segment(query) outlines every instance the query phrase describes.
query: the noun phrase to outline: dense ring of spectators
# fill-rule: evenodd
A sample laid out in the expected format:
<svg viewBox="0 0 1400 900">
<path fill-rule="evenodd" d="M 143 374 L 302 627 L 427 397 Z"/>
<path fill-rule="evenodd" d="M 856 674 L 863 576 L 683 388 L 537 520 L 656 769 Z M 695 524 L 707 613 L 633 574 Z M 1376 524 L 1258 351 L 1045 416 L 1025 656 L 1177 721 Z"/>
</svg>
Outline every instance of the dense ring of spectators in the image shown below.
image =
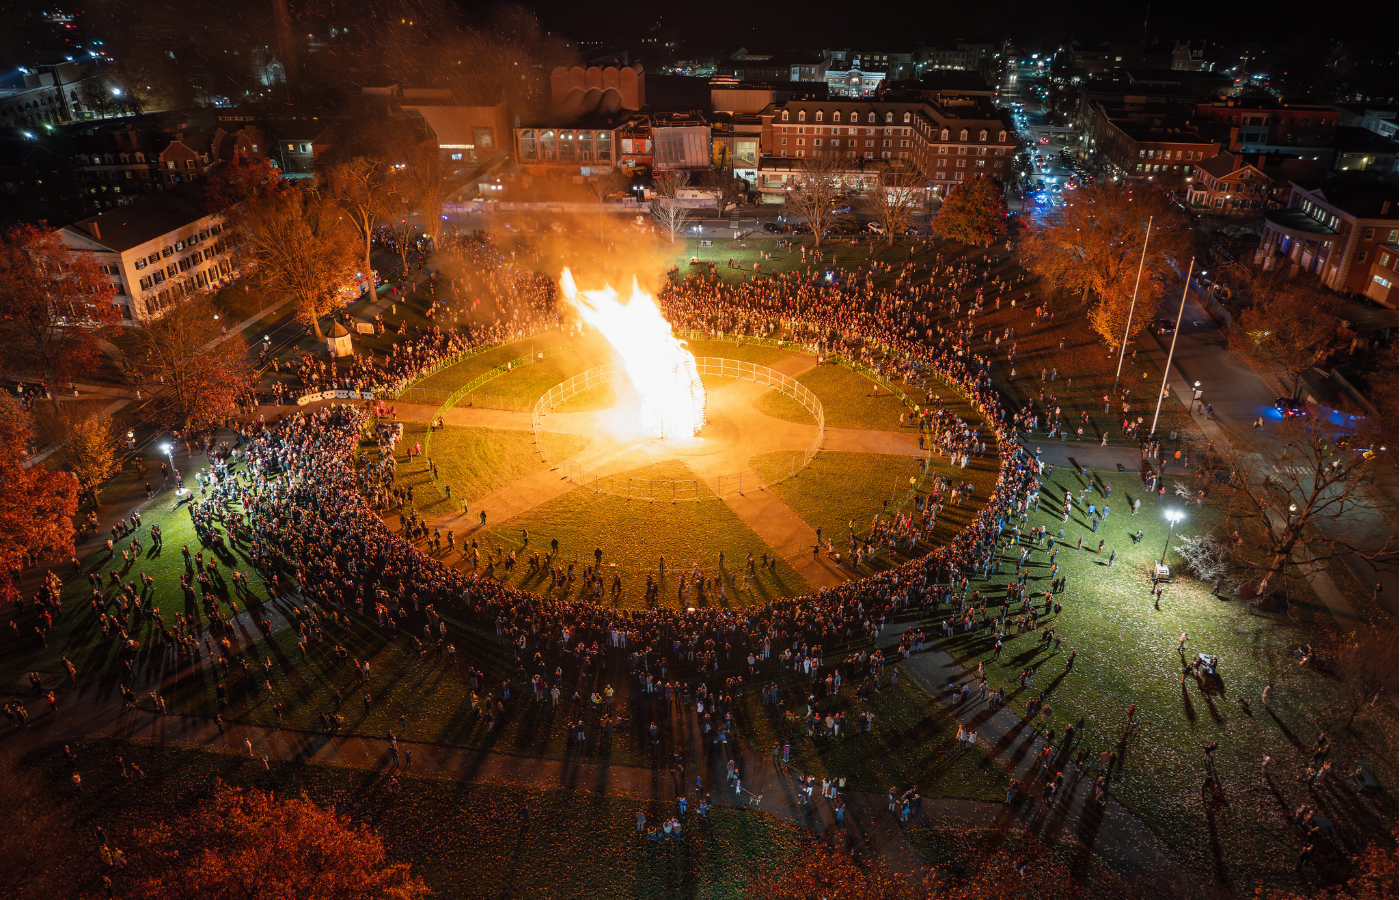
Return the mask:
<svg viewBox="0 0 1400 900">
<path fill-rule="evenodd" d="M 356 445 L 369 426 L 369 411 L 349 405 L 293 415 L 273 426 L 258 425 L 247 448 L 250 482 L 236 491 L 248 517 L 244 533 L 262 569 L 292 575 L 305 598 L 326 608 L 353 607 L 391 628 L 427 616 L 428 634 L 442 612 L 490 628 L 515 649 L 518 663 L 558 650 L 583 663 L 610 650 L 627 652 L 634 672 L 670 664 L 674 669 L 717 670 L 754 653 L 764 658 L 790 647 L 819 659 L 823 649 L 871 636 L 903 614 L 946 604 L 966 606 L 969 579 L 990 573 L 1001 534 L 1025 522 L 1039 489 L 1038 465 L 1025 451 L 989 380 L 990 361 L 971 352 L 968 334 L 925 322 L 917 304 L 895 293 L 822 285 L 795 277 L 731 287 L 692 277 L 674 285 L 663 294 L 663 310 L 681 327 L 766 334 L 775 320 L 824 351 L 861 353 L 877 341 L 886 355 L 875 364 L 906 380 L 925 370 L 956 386 L 982 417 L 1002 466 L 994 489 L 971 523 L 949 544 L 891 570 L 808 595 L 744 609 L 721 608 L 621 610 L 590 601 L 559 602 L 453 569 L 389 531 L 368 500 L 392 471 L 381 466 L 357 467 Z M 948 429 L 943 439 L 966 445 L 982 435 Z"/>
</svg>

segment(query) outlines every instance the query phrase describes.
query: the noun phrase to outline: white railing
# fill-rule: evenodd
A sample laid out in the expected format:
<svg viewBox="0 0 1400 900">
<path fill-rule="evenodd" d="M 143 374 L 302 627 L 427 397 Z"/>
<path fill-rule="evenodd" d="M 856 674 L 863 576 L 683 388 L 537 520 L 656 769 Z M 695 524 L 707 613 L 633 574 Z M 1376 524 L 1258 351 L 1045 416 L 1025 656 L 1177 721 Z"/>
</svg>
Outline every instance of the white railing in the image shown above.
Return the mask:
<svg viewBox="0 0 1400 900">
<path fill-rule="evenodd" d="M 625 377 L 625 372 L 616 364 L 611 363 L 591 369 L 553 387 L 536 402 L 532 415 L 532 425 L 537 449 L 545 460 L 570 481 L 602 493 L 608 493 L 633 499 L 670 502 L 695 501 L 742 493 L 778 483 L 804 469 L 820 451 L 824 440 L 825 423 L 823 406 L 813 393 L 794 379 L 772 369 L 744 361 L 711 357 L 696 358 L 697 372 L 702 376 L 739 379 L 770 387 L 798 402 L 816 420 L 817 434 L 811 445 L 802 451 L 794 450 L 789 460 L 737 473 L 702 479 L 659 480 L 634 478 L 621 475 L 600 476 L 567 459 L 552 459 L 545 444 L 543 424 L 554 408 L 580 393 Z"/>
</svg>

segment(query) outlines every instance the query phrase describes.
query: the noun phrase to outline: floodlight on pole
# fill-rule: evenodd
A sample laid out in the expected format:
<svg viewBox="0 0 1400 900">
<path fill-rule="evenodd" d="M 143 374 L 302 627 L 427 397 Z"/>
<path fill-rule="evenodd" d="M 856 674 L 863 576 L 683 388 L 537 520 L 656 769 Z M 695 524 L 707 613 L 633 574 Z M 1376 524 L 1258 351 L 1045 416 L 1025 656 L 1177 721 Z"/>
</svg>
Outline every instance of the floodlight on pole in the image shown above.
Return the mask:
<svg viewBox="0 0 1400 900">
<path fill-rule="evenodd" d="M 1185 517 L 1185 513 L 1179 510 L 1166 510 L 1165 516 L 1169 522 L 1169 533 L 1166 541 L 1160 563 L 1165 564 L 1165 558 L 1176 523 Z"/>
</svg>

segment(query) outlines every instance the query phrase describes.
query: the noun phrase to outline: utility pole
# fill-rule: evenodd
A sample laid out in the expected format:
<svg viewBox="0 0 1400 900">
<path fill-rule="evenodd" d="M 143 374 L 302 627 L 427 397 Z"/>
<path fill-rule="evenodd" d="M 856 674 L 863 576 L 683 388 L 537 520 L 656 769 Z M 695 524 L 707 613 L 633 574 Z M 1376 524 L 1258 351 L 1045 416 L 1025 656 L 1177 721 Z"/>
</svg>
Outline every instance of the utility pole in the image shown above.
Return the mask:
<svg viewBox="0 0 1400 900">
<path fill-rule="evenodd" d="M 1155 435 L 1155 430 L 1158 422 L 1163 396 L 1165 392 L 1175 346 L 1185 305 L 1190 289 L 1191 279 L 1194 269 L 1194 257 L 1192 257 L 1188 269 L 1185 286 L 1167 359 L 1159 392 L 1151 430 L 1149 436 Z"/>
<path fill-rule="evenodd" d="M 1123 341 L 1120 347 L 1120 356 L 1115 377 L 1114 391 L 1115 395 L 1118 386 L 1126 350 L 1126 345 L 1128 341 L 1142 274 L 1153 220 L 1150 216 L 1145 232 L 1143 249 L 1137 274 Z"/>
</svg>

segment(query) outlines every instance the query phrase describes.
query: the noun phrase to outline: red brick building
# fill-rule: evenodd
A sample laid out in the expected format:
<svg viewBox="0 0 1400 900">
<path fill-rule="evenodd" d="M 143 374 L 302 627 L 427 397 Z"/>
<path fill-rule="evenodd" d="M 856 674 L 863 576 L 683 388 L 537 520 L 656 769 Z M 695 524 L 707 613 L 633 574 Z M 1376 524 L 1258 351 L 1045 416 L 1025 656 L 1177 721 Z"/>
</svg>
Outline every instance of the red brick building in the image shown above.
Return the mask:
<svg viewBox="0 0 1400 900">
<path fill-rule="evenodd" d="M 872 186 L 878 172 L 912 165 L 916 159 L 928 159 L 933 192 L 938 193 L 976 174 L 990 175 L 1004 182 L 1009 178 L 1017 142 L 1014 129 L 987 104 L 973 100 L 958 104 L 937 104 L 924 100 L 792 100 L 770 106 L 761 113 L 759 191 L 773 196 L 785 192 L 799 160 L 812 155 L 837 155 L 847 160 L 847 181 L 862 190 Z"/>
</svg>

